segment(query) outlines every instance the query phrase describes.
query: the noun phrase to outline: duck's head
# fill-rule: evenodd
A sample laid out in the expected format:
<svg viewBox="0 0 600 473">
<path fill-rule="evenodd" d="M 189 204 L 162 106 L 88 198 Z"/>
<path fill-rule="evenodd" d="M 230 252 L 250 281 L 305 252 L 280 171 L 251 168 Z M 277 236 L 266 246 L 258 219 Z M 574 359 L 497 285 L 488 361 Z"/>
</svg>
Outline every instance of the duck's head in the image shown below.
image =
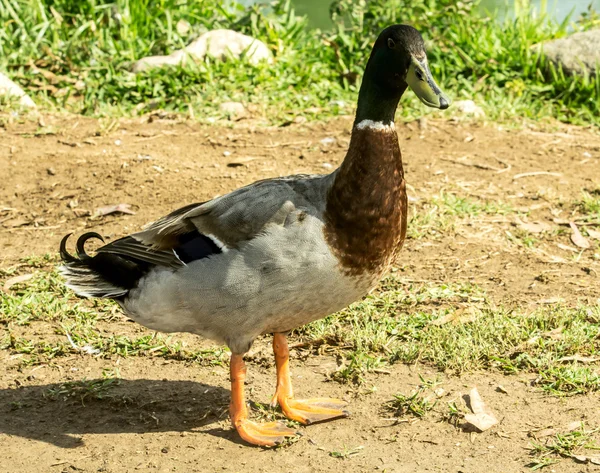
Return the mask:
<svg viewBox="0 0 600 473">
<path fill-rule="evenodd" d="M 394 103 L 391 117 L 392 121 L 398 100 L 409 86 L 424 104 L 431 107 L 441 109 L 448 109 L 451 100 L 441 90 L 436 83 L 431 74 L 428 63 L 423 39 L 416 29 L 407 25 L 392 25 L 383 30 L 378 37 L 375 43 L 364 74 L 359 101 L 359 113 L 362 105 L 372 113 L 375 108 L 386 108 L 386 104 Z M 363 118 L 376 118 L 366 116 Z"/>
</svg>

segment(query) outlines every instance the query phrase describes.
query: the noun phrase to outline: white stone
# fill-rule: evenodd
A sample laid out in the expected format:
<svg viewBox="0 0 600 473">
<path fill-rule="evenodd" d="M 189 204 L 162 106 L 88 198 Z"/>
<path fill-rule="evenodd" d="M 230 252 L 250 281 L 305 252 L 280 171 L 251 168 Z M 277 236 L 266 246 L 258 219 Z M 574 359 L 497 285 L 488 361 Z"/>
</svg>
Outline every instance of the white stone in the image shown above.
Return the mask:
<svg viewBox="0 0 600 473">
<path fill-rule="evenodd" d="M 220 104 L 219 108 L 222 112 L 226 114 L 230 120 L 238 120 L 242 118 L 246 115 L 246 109 L 242 103 L 238 102 L 224 102 Z"/>
<path fill-rule="evenodd" d="M 0 96 L 5 96 L 14 97 L 19 99 L 18 101 L 21 106 L 29 108 L 34 108 L 37 106 L 30 97 L 25 93 L 21 87 L 16 84 L 6 76 L 0 72 Z"/>
<path fill-rule="evenodd" d="M 153 68 L 168 65 L 185 64 L 189 57 L 200 61 L 207 55 L 224 61 L 230 57 L 238 59 L 245 55 L 250 63 L 255 65 L 262 61 L 273 62 L 273 56 L 266 44 L 259 40 L 231 30 L 219 29 L 204 34 L 184 48 L 176 51 L 167 56 L 151 56 L 140 59 L 132 67 L 133 72 L 138 73 Z"/>
<path fill-rule="evenodd" d="M 476 104 L 473 100 L 463 100 L 454 102 L 453 107 L 455 110 L 464 115 L 470 115 L 474 117 L 479 118 L 485 117 L 485 113 L 483 109 Z"/>
</svg>

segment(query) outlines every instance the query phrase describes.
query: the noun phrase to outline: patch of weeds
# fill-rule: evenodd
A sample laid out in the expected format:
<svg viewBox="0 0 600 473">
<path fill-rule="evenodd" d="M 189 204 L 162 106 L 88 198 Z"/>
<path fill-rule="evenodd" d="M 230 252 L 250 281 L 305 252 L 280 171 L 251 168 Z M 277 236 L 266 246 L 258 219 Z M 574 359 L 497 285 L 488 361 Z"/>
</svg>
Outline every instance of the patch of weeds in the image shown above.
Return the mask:
<svg viewBox="0 0 600 473">
<path fill-rule="evenodd" d="M 348 363 L 332 374 L 332 379 L 340 382 L 358 384 L 362 384 L 364 381 L 364 374 L 370 372 L 376 371 L 386 364 L 380 356 L 374 356 L 368 352 L 360 351 L 356 351 L 349 354 L 348 359 Z"/>
<path fill-rule="evenodd" d="M 420 388 L 408 395 L 400 394 L 394 395 L 394 400 L 389 402 L 389 408 L 397 417 L 401 417 L 407 414 L 410 414 L 416 417 L 422 418 L 434 408 L 438 401 L 431 402 L 432 396 L 424 396 L 424 390 Z"/>
<path fill-rule="evenodd" d="M 332 451 L 328 454 L 332 457 L 340 459 L 347 459 L 351 457 L 355 456 L 361 453 L 361 451 L 365 448 L 362 446 L 357 446 L 359 447 L 352 448 L 344 447 L 344 450 L 340 451 Z"/>
<path fill-rule="evenodd" d="M 584 214 L 587 221 L 600 224 L 600 190 L 589 192 L 584 191 L 581 199 L 575 203 L 578 210 Z"/>
<path fill-rule="evenodd" d="M 531 455 L 536 456 L 535 460 L 528 465 L 533 470 L 537 470 L 558 462 L 556 457 L 569 458 L 582 453 L 585 450 L 600 450 L 600 445 L 595 442 L 592 437 L 600 429 L 587 430 L 582 422 L 581 428 L 564 433 L 557 433 L 543 443 L 539 442 L 532 442 L 530 446 L 530 451 Z"/>
<path fill-rule="evenodd" d="M 59 399 L 65 401 L 69 399 L 76 400 L 85 406 L 85 400 L 100 400 L 109 397 L 109 391 L 120 384 L 119 378 L 106 377 L 102 379 L 73 381 L 65 383 L 55 388 L 48 389 L 44 396 L 50 399 Z"/>
<path fill-rule="evenodd" d="M 539 240 L 533 237 L 531 233 L 518 228 L 512 231 L 506 231 L 506 235 L 509 241 L 525 248 L 531 248 L 535 247 Z"/>
<path fill-rule="evenodd" d="M 545 391 L 556 396 L 570 396 L 578 394 L 586 394 L 591 392 L 600 391 L 600 375 L 591 368 L 587 367 L 573 366 L 562 367 L 553 367 L 540 371 L 535 383 Z"/>
<path fill-rule="evenodd" d="M 62 279 L 56 270 L 47 271 L 37 270 L 31 280 L 14 285 L 8 293 L 0 292 L 0 322 L 11 323 L 18 325 L 28 325 L 34 321 L 75 321 L 80 324 L 87 325 L 102 320 L 114 320 L 117 316 L 118 306 L 114 302 L 102 299 L 88 300 L 75 299 L 71 291 L 66 288 Z M 45 267 L 48 259 L 31 259 L 32 268 Z"/>
<path fill-rule="evenodd" d="M 461 220 L 476 217 L 480 215 L 506 215 L 514 210 L 506 203 L 483 200 L 477 200 L 467 197 L 461 197 L 454 193 L 442 192 L 440 194 L 416 206 L 413 206 L 408 227 L 408 238 L 417 239 L 428 237 L 436 239 L 452 231 Z"/>
<path fill-rule="evenodd" d="M 526 465 L 528 467 L 533 471 L 535 471 L 543 469 L 559 463 L 559 460 L 546 457 L 541 457 L 534 460 Z"/>
<path fill-rule="evenodd" d="M 459 218 L 475 217 L 481 214 L 492 215 L 503 215 L 512 212 L 512 208 L 508 205 L 501 202 L 494 201 L 474 200 L 470 198 L 457 196 L 453 193 L 442 192 L 439 196 L 433 198 L 432 203 L 440 208 L 443 214 L 453 215 Z"/>
<path fill-rule="evenodd" d="M 107 335 L 98 330 L 98 324 L 121 322 L 126 321 L 118 305 L 112 301 L 103 299 L 80 299 L 75 297 L 72 292 L 65 287 L 61 277 L 55 269 L 45 270 L 38 268 L 44 268 L 55 261 L 55 257 L 46 255 L 38 258 L 29 258 L 25 260 L 28 266 L 20 270 L 34 269 L 33 277 L 27 281 L 12 286 L 8 293 L 0 291 L 0 324 L 8 325 L 7 335 L 0 340 L 0 348 L 22 355 L 20 362 L 24 365 L 36 365 L 52 362 L 55 358 L 68 355 L 85 353 L 105 357 L 116 355 L 123 356 L 158 356 L 169 359 L 210 364 L 220 364 L 224 362 L 226 352 L 221 348 L 194 350 L 186 347 L 179 341 L 171 337 L 166 339 L 152 332 L 136 337 L 117 335 Z M 9 327 L 25 327 L 41 322 L 49 324 L 53 333 L 51 337 L 45 336 L 41 339 L 34 333 L 16 336 Z M 47 324 L 43 330 L 48 331 Z"/>
<path fill-rule="evenodd" d="M 457 427 L 459 423 L 464 417 L 464 413 L 462 409 L 456 403 L 456 401 L 451 401 L 447 403 L 448 410 L 443 415 L 443 419 L 454 426 Z"/>
<path fill-rule="evenodd" d="M 403 283 L 399 271 L 386 278 L 377 292 L 335 315 L 300 328 L 295 332 L 307 341 L 314 340 L 318 346 L 328 345 L 336 347 L 350 362 L 335 378 L 346 381 L 360 381 L 363 373 L 379 370 L 381 365 L 394 362 L 413 363 L 417 361 L 431 364 L 442 370 L 450 370 L 458 373 L 478 369 L 497 369 L 506 373 L 537 372 L 559 367 L 563 369 L 570 356 L 595 357 L 600 353 L 600 305 L 573 307 L 557 305 L 544 305 L 530 313 L 491 304 L 481 287 L 468 283 L 443 285 Z"/>
<path fill-rule="evenodd" d="M 419 418 L 425 417 L 437 404 L 437 397 L 433 389 L 440 384 L 439 380 L 428 380 L 419 375 L 421 383 L 411 394 L 407 395 L 401 393 L 394 395 L 394 399 L 386 404 L 387 410 L 391 411 L 397 417 L 401 417 L 409 414 Z"/>
</svg>

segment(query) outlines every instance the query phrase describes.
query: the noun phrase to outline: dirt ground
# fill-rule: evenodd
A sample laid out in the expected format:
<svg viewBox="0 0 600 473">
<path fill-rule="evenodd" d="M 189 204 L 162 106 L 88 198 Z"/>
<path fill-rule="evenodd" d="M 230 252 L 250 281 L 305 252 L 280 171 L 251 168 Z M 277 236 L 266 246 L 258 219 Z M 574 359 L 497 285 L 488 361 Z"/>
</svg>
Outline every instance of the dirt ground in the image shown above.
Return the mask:
<svg viewBox="0 0 600 473">
<path fill-rule="evenodd" d="M 291 362 L 298 397 L 340 397 L 349 400 L 353 417 L 302 429 L 304 436 L 293 445 L 272 451 L 244 446 L 230 427 L 227 417 L 229 389 L 225 367 L 200 367 L 174 361 L 136 357 L 108 360 L 73 355 L 58 367 L 44 366 L 13 370 L 7 352 L 0 352 L 0 373 L 0 472 L 57 472 L 212 471 L 275 472 L 350 471 L 500 473 L 528 471 L 528 445 L 535 430 L 582 420 L 599 427 L 598 394 L 560 399 L 548 396 L 531 386 L 532 375 L 504 376 L 490 371 L 454 377 L 423 365 L 392 365 L 387 373 L 368 375 L 366 383 L 358 388 L 327 381 L 326 375 L 336 363 L 335 357 L 314 355 Z M 113 122 L 66 116 L 45 116 L 41 120 L 7 123 L 0 131 L 0 269 L 16 266 L 23 257 L 57 251 L 60 238 L 68 232 L 96 231 L 109 238 L 122 236 L 182 205 L 206 200 L 261 178 L 288 174 L 329 172 L 341 163 L 350 138 L 351 119 L 270 128 L 243 121 L 233 126 L 206 126 L 162 116 Z M 470 218 L 449 235 L 409 239 L 397 265 L 405 281 L 471 281 L 483 287 L 493 299 L 509 305 L 532 306 L 562 300 L 571 305 L 598 300 L 598 245 L 581 253 L 570 240 L 568 222 L 574 212 L 572 202 L 600 188 L 600 137 L 595 130 L 561 126 L 549 131 L 503 129 L 497 125 L 425 120 L 397 125 L 414 209 L 444 191 L 477 200 L 507 203 L 518 212 Z M 380 407 L 397 392 L 408 392 L 419 384 L 419 374 L 440 377 L 449 399 L 459 399 L 474 385 L 502 421 L 498 427 L 476 435 L 437 419 L 393 419 Z M 112 399 L 82 403 L 74 400 L 46 402 L 44 394 L 66 379 L 98 379 L 110 363 L 118 365 L 122 379 Z M 249 366 L 249 398 L 266 403 L 274 388 L 274 367 L 252 362 Z M 519 219 L 549 224 L 556 235 L 530 249 L 510 241 L 506 236 L 518 233 Z M 547 471 L 568 472 L 600 471 L 600 467 L 567 460 Z M 119 214 L 95 217 L 99 207 L 128 203 L 135 215 Z"/>
</svg>

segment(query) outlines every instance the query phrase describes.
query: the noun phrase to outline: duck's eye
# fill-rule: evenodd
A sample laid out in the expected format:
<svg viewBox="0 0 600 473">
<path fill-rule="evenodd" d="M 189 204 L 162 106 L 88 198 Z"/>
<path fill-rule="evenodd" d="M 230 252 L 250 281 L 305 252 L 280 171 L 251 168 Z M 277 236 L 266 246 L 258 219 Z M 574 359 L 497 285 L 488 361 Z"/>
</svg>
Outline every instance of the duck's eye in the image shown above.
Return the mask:
<svg viewBox="0 0 600 473">
<path fill-rule="evenodd" d="M 395 47 L 395 43 L 393 39 L 388 37 L 387 44 L 390 49 L 394 49 Z"/>
<path fill-rule="evenodd" d="M 415 68 L 415 74 L 420 81 L 424 81 L 425 80 L 423 74 L 421 70 Z"/>
</svg>

